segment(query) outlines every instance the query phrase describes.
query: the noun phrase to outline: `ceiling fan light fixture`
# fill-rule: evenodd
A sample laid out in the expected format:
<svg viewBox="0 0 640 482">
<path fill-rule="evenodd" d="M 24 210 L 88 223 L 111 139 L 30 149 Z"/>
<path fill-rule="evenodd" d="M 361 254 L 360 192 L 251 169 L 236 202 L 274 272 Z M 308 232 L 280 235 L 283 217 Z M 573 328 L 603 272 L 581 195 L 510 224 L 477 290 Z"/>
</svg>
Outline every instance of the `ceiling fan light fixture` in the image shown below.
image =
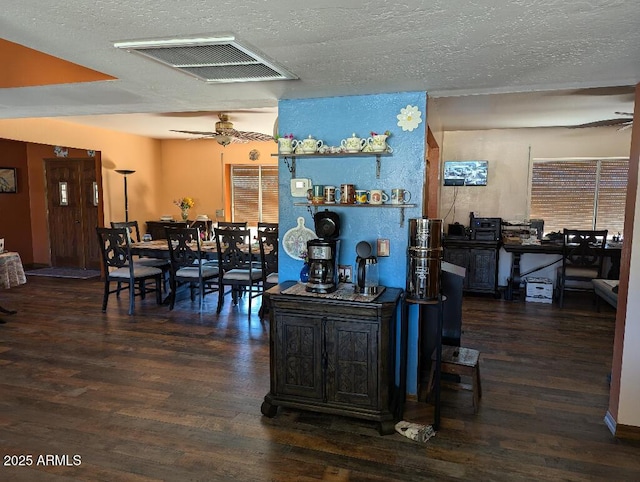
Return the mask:
<svg viewBox="0 0 640 482">
<path fill-rule="evenodd" d="M 217 137 L 216 135 L 216 140 L 221 146 L 225 147 L 230 144 L 233 140 L 231 136 L 225 135 L 218 135 Z"/>
<path fill-rule="evenodd" d="M 277 80 L 291 80 L 299 78 L 276 62 L 271 60 L 248 44 L 239 42 L 234 35 L 221 35 L 212 37 L 177 38 L 124 41 L 114 43 L 114 47 L 138 54 L 210 83 L 226 83 Z"/>
</svg>

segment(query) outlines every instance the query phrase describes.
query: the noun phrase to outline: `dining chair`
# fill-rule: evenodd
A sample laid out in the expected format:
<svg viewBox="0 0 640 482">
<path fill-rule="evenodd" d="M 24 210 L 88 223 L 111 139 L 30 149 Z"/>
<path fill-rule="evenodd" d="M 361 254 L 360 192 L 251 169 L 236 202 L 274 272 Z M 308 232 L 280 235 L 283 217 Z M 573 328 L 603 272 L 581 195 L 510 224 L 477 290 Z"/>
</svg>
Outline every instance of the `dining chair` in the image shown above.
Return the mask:
<svg viewBox="0 0 640 482">
<path fill-rule="evenodd" d="M 277 229 L 274 231 L 267 230 L 263 231 L 259 231 L 258 237 L 259 243 L 261 268 L 262 272 L 262 284 L 263 292 L 272 287 L 278 284 L 279 280 L 278 275 L 278 244 L 279 242 Z M 264 301 L 264 293 L 259 314 L 261 320 L 267 311 Z"/>
<path fill-rule="evenodd" d="M 254 266 L 253 261 L 254 254 L 252 250 L 250 229 L 225 229 L 215 228 L 215 235 L 216 246 L 220 271 L 219 282 L 219 295 L 217 313 L 221 311 L 226 294 L 232 293 L 233 305 L 237 305 L 239 296 L 247 293 L 249 297 L 248 303 L 249 317 L 251 313 L 251 302 L 253 298 L 262 294 L 262 269 Z M 225 286 L 230 287 L 229 291 L 225 292 Z"/>
<path fill-rule="evenodd" d="M 162 275 L 162 270 L 156 267 L 140 265 L 131 261 L 131 242 L 128 228 L 109 228 L 97 227 L 96 229 L 103 265 L 105 278 L 102 311 L 106 311 L 109 295 L 113 293 L 119 294 L 121 283 L 127 284 L 129 293 L 129 315 L 133 315 L 135 304 L 135 297 L 139 296 L 143 300 L 148 292 L 156 292 L 156 302 L 161 305 Z M 155 288 L 149 288 L 146 283 L 150 280 L 155 280 Z M 110 283 L 113 281 L 118 283 L 118 288 L 111 290 Z"/>
<path fill-rule="evenodd" d="M 189 228 L 197 228 L 200 230 L 201 240 L 204 241 L 208 241 L 212 239 L 213 235 L 213 220 L 195 220 L 190 224 Z"/>
<path fill-rule="evenodd" d="M 275 231 L 277 232 L 279 227 L 279 223 L 262 222 L 258 222 L 257 228 L 259 232 L 262 231 Z"/>
<path fill-rule="evenodd" d="M 559 304 L 562 309 L 564 300 L 564 291 L 571 290 L 593 291 L 592 279 L 602 278 L 603 263 L 605 256 L 606 243 L 608 230 L 585 230 L 563 229 L 563 252 L 562 265 L 557 272 Z"/>
<path fill-rule="evenodd" d="M 163 286 L 166 293 L 167 290 L 167 282 L 169 278 L 170 266 L 170 259 L 162 258 L 139 256 L 133 259 L 135 263 L 145 266 L 156 267 L 162 270 L 163 274 Z M 133 238 L 137 242 L 141 241 L 139 226 L 137 221 L 117 222 L 110 222 L 112 228 L 125 228 L 129 231 L 130 238 Z M 121 288 L 119 284 L 118 288 Z"/>
<path fill-rule="evenodd" d="M 195 293 L 198 292 L 200 297 L 200 310 L 202 309 L 205 295 L 218 291 L 218 283 L 219 271 L 218 267 L 204 264 L 202 256 L 200 232 L 199 228 L 167 228 L 166 233 L 171 263 L 171 270 L 170 283 L 171 287 L 170 310 L 173 310 L 178 286 L 187 284 L 189 285 L 191 301 L 195 301 Z"/>
</svg>

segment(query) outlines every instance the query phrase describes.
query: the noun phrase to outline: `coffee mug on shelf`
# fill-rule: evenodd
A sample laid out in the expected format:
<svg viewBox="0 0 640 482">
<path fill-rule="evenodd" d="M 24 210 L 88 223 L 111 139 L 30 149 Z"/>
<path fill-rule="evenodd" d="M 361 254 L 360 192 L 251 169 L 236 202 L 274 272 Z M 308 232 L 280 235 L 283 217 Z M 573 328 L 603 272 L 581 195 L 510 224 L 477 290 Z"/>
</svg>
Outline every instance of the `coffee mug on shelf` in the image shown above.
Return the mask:
<svg viewBox="0 0 640 482">
<path fill-rule="evenodd" d="M 367 191 L 365 190 L 361 190 L 357 189 L 356 191 L 355 189 L 355 203 L 358 204 L 366 204 L 367 202 Z"/>
<path fill-rule="evenodd" d="M 336 192 L 336 187 L 334 186 L 325 186 L 324 189 L 324 195 L 325 201 L 323 201 L 327 204 L 334 204 L 336 200 L 335 198 Z"/>
<path fill-rule="evenodd" d="M 336 201 L 342 204 L 355 204 L 355 184 L 341 184 L 340 189 L 336 189 Z"/>
<path fill-rule="evenodd" d="M 391 190 L 391 204 L 401 204 L 408 203 L 411 198 L 411 193 L 407 190 L 400 188 L 395 188 Z"/>
<path fill-rule="evenodd" d="M 388 195 L 382 190 L 376 189 L 368 191 L 368 203 L 375 205 L 381 205 L 389 200 Z"/>
</svg>

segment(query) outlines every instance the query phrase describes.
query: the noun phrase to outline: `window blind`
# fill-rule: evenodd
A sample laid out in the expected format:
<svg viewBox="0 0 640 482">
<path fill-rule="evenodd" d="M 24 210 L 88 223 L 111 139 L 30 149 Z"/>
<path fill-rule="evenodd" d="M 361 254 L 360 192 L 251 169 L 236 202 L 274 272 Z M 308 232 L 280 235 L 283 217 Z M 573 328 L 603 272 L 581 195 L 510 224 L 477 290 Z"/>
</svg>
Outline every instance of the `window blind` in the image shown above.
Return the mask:
<svg viewBox="0 0 640 482">
<path fill-rule="evenodd" d="M 564 228 L 575 229 L 607 229 L 611 235 L 622 232 L 624 217 L 628 164 L 628 160 L 563 160 L 559 161 L 534 161 L 532 171 L 531 206 L 530 219 L 543 219 L 545 224 L 545 232 L 560 231 Z"/>
<path fill-rule="evenodd" d="M 233 165 L 231 171 L 232 197 L 232 221 L 247 221 L 249 226 L 256 226 L 258 222 L 278 222 L 278 171 L 277 166 L 247 166 Z"/>
</svg>

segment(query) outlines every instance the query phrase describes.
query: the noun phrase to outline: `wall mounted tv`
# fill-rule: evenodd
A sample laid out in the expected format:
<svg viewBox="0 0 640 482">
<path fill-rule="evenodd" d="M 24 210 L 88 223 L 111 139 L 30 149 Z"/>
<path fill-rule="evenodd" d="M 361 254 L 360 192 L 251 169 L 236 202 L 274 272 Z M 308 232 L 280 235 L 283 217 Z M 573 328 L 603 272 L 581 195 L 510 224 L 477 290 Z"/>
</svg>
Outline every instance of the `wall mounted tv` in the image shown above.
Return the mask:
<svg viewBox="0 0 640 482">
<path fill-rule="evenodd" d="M 479 161 L 444 161 L 444 186 L 487 186 L 487 180 L 488 161 L 483 160 Z"/>
</svg>

